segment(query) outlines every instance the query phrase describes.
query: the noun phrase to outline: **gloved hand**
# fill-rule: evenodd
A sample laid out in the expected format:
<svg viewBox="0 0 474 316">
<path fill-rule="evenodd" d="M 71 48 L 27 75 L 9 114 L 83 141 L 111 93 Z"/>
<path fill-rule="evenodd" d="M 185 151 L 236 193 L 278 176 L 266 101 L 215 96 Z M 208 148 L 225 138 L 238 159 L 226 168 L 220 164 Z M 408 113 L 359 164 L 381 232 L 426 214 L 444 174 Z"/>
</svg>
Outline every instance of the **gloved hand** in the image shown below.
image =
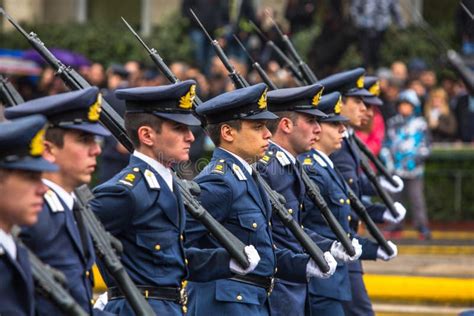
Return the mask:
<svg viewBox="0 0 474 316">
<path fill-rule="evenodd" d="M 237 274 L 241 275 L 245 275 L 253 271 L 256 267 L 261 259 L 256 249 L 253 245 L 249 245 L 244 248 L 245 253 L 250 264 L 248 268 L 247 269 L 243 269 L 233 258 L 230 260 L 229 266 L 231 271 Z"/>
<path fill-rule="evenodd" d="M 103 310 L 108 302 L 108 296 L 107 292 L 104 292 L 98 297 L 93 307 L 94 309 Z"/>
<path fill-rule="evenodd" d="M 306 267 L 306 274 L 308 279 L 312 277 L 315 277 L 324 279 L 328 278 L 333 275 L 336 269 L 337 265 L 337 263 L 335 259 L 330 253 L 331 252 L 324 252 L 324 257 L 330 268 L 328 272 L 324 273 L 322 272 L 316 264 L 313 259 L 310 259 Z"/>
<path fill-rule="evenodd" d="M 398 193 L 402 191 L 404 187 L 404 183 L 402 179 L 398 176 L 393 174 L 392 179 L 396 182 L 397 186 L 395 187 L 386 179 L 382 176 L 379 180 L 381 186 L 385 189 L 391 193 Z"/>
<path fill-rule="evenodd" d="M 394 206 L 394 207 L 398 214 L 398 218 L 394 218 L 392 214 L 388 209 L 384 211 L 383 216 L 384 221 L 389 223 L 396 224 L 400 223 L 405 217 L 407 212 L 405 208 L 401 203 L 395 201 Z"/>
<path fill-rule="evenodd" d="M 393 253 L 391 256 L 386 253 L 379 245 L 379 248 L 377 250 L 377 258 L 386 261 L 388 261 L 396 257 L 398 253 L 398 250 L 396 245 L 390 241 L 388 241 L 388 244 L 393 251 Z"/>
<path fill-rule="evenodd" d="M 355 255 L 351 257 L 346 251 L 341 243 L 337 241 L 334 242 L 331 247 L 330 252 L 336 260 L 337 260 L 341 262 L 351 262 L 355 261 L 359 258 L 362 253 L 362 246 L 359 244 L 358 239 L 354 238 L 352 240 L 352 245 L 355 251 Z"/>
</svg>

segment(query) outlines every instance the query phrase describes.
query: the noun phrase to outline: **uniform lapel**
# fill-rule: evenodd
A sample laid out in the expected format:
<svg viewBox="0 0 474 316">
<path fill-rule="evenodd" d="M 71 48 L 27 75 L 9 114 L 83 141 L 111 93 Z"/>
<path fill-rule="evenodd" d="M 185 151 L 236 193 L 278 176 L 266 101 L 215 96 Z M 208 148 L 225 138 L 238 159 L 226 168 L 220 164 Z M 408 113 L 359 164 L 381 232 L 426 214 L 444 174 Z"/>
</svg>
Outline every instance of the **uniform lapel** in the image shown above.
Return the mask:
<svg viewBox="0 0 474 316">
<path fill-rule="evenodd" d="M 174 225 L 179 228 L 180 226 L 178 213 L 180 212 L 179 201 L 178 200 L 179 192 L 172 192 L 168 185 L 164 180 L 155 170 L 150 167 L 150 168 L 155 175 L 160 185 L 160 189 L 161 191 L 159 201 L 161 207 L 163 212 Z M 174 190 L 178 190 L 178 186 L 174 185 Z"/>
<path fill-rule="evenodd" d="M 330 176 L 337 184 L 339 186 L 343 189 L 344 193 L 346 191 L 345 189 L 344 182 L 343 178 L 340 177 L 335 168 L 333 168 L 326 162 L 329 165 L 325 168 L 327 171 L 327 172 Z M 314 154 L 318 156 L 325 161 L 327 160 L 316 151 L 313 151 L 313 155 Z"/>
<path fill-rule="evenodd" d="M 77 225 L 76 225 L 74 217 L 72 212 L 61 199 L 59 196 L 58 197 L 62 204 L 64 208 L 65 225 L 68 232 L 76 247 L 81 255 L 82 260 L 87 261 L 87 258 L 84 257 L 84 251 L 81 240 Z"/>
</svg>

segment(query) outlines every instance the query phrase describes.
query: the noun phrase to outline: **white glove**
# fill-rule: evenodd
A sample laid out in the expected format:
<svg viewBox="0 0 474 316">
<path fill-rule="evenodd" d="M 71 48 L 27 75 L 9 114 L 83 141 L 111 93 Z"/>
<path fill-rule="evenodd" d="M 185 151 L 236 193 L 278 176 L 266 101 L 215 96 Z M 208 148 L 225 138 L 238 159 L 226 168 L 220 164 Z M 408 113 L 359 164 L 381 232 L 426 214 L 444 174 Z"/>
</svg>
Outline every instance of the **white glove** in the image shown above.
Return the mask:
<svg viewBox="0 0 474 316">
<path fill-rule="evenodd" d="M 394 218 L 392 214 L 388 209 L 384 211 L 383 216 L 384 221 L 389 223 L 396 224 L 400 223 L 405 217 L 407 212 L 405 208 L 401 203 L 395 201 L 394 206 L 394 207 L 398 214 L 398 217 Z"/>
<path fill-rule="evenodd" d="M 387 180 L 382 176 L 381 178 L 380 176 L 379 182 L 382 187 L 387 190 L 391 193 L 398 193 L 402 191 L 404 187 L 404 183 L 402 179 L 398 176 L 393 174 L 392 179 L 396 182 L 397 186 L 395 187 Z"/>
<path fill-rule="evenodd" d="M 261 258 L 260 257 L 256 249 L 253 245 L 249 245 L 244 248 L 245 253 L 250 264 L 248 268 L 247 269 L 243 269 L 233 258 L 231 259 L 229 264 L 230 270 L 234 273 L 241 275 L 245 275 L 253 271 L 257 266 Z"/>
<path fill-rule="evenodd" d="M 391 256 L 386 253 L 379 245 L 379 248 L 377 250 L 377 258 L 386 261 L 388 261 L 396 257 L 398 253 L 398 250 L 396 245 L 390 241 L 388 241 L 388 244 L 393 251 L 393 253 Z"/>
<path fill-rule="evenodd" d="M 355 253 L 353 257 L 349 256 L 342 244 L 340 242 L 336 241 L 332 244 L 330 251 L 334 258 L 340 262 L 351 262 L 355 261 L 359 258 L 362 253 L 362 246 L 361 246 L 356 238 L 352 238 L 352 245 L 355 251 Z"/>
<path fill-rule="evenodd" d="M 108 296 L 107 292 L 105 292 L 101 294 L 96 301 L 93 307 L 94 309 L 103 310 L 108 302 Z"/>
<path fill-rule="evenodd" d="M 328 272 L 324 273 L 322 272 L 316 264 L 313 259 L 310 259 L 306 267 L 306 274 L 308 279 L 312 277 L 315 277 L 324 279 L 328 278 L 333 275 L 336 269 L 337 265 L 337 263 L 334 257 L 332 256 L 330 252 L 324 252 L 324 257 L 330 268 Z"/>
</svg>

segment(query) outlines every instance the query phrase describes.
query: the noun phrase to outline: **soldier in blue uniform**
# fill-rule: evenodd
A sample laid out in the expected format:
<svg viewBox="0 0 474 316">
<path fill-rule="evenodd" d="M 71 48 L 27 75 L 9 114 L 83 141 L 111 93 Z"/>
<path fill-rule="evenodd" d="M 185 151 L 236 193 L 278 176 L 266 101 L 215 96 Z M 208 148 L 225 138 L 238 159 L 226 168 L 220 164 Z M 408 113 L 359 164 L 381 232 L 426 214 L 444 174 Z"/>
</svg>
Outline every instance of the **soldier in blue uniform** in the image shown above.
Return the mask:
<svg viewBox="0 0 474 316">
<path fill-rule="evenodd" d="M 326 277 L 333 273 L 336 263 L 328 252 L 325 257 L 332 269 L 325 275 L 316 266 L 313 260 L 306 254 L 298 253 L 286 248 L 281 248 L 274 244 L 271 230 L 272 212 L 270 203 L 265 192 L 255 177 L 256 175 L 250 165 L 262 157 L 268 148 L 271 135 L 266 126 L 267 121 L 278 117 L 267 110 L 266 85 L 258 84 L 252 86 L 222 94 L 204 103 L 197 108 L 197 113 L 205 118 L 207 131 L 217 147 L 214 151 L 210 164 L 194 179 L 201 187 L 200 201 L 219 221 L 245 243 L 255 245 L 261 257 L 261 261 L 253 272 L 243 277 L 236 275 L 230 278 L 204 283 L 191 282 L 190 287 L 190 311 L 192 315 L 269 315 L 268 299 L 272 292 L 274 277 L 305 284 L 308 278 L 315 276 Z M 201 247 L 217 247 L 216 241 L 206 233 L 204 227 L 191 218 L 187 222 L 188 244 Z"/>
<path fill-rule="evenodd" d="M 269 148 L 257 165 L 257 169 L 272 188 L 284 196 L 286 201 L 285 206 L 295 219 L 301 224 L 304 211 L 303 205 L 306 189 L 302 181 L 300 165 L 295 158 L 300 154 L 309 151 L 318 138 L 321 130 L 318 120 L 326 116 L 319 108 L 320 98 L 324 88 L 318 84 L 296 88 L 280 89 L 268 92 L 268 109 L 277 115 L 279 119 L 270 121 L 267 125 L 273 136 Z M 308 285 L 279 279 L 276 281 L 274 290 L 270 299 L 270 306 L 272 315 L 308 315 L 310 311 L 308 301 Z M 276 247 L 289 249 L 297 253 L 305 252 L 302 247 L 292 234 L 277 217 L 272 217 L 272 234 Z M 311 230 L 305 225 L 305 230 L 323 251 L 328 251 L 339 260 L 347 260 L 348 255 L 335 249 L 340 249 L 340 243 L 335 241 L 335 237 L 325 238 L 318 234 L 316 230 Z M 315 291 L 313 286 L 309 291 Z"/>
<path fill-rule="evenodd" d="M 187 279 L 197 281 L 208 281 L 213 279 L 230 277 L 232 272 L 244 274 L 255 268 L 259 259 L 254 247 L 247 247 L 246 252 L 251 265 L 246 271 L 240 268 L 223 248 L 201 249 L 184 247 L 186 215 L 179 189 L 173 179 L 172 164 L 189 160 L 189 150 L 194 138 L 189 126 L 199 126 L 200 122 L 192 113 L 192 103 L 195 96 L 196 83 L 190 79 L 176 84 L 154 87 L 120 89 L 115 92 L 118 98 L 126 101 L 125 123 L 128 134 L 136 148 L 127 167 L 105 183 L 94 189 L 95 199 L 91 201 L 91 206 L 108 231 L 122 242 L 124 249 L 122 256 L 122 261 L 131 278 L 139 288 L 157 315 L 181 315 L 187 311 L 184 284 Z M 108 302 L 104 309 L 122 315 L 134 315 L 133 311 L 112 279 L 107 273 L 102 273 L 108 288 Z"/>
<path fill-rule="evenodd" d="M 345 181 L 335 168 L 328 155 L 340 149 L 345 129 L 344 123 L 349 120 L 340 114 L 342 102 L 340 93 L 334 92 L 323 96 L 318 108 L 329 116 L 320 120 L 321 128 L 320 137 L 315 143 L 311 151 L 298 157 L 308 175 L 317 184 L 324 199 L 344 230 L 350 233 L 351 237 L 357 237 L 362 246 L 362 254 L 360 258 L 375 259 L 378 249 L 378 245 L 370 240 L 360 237 L 350 230 L 349 223 L 351 216 L 351 208 L 348 196 L 347 185 Z M 328 280 L 313 279 L 309 287 L 314 290 L 315 295 L 311 297 L 311 308 L 313 315 L 345 315 L 342 302 L 351 300 L 351 287 L 347 264 L 340 262 L 334 276 Z M 327 238 L 337 238 L 328 227 L 320 212 L 311 200 L 307 199 L 305 204 L 306 210 L 303 220 L 305 227 L 318 231 Z M 347 262 L 354 262 L 358 258 L 353 258 Z"/>
<path fill-rule="evenodd" d="M 349 127 L 345 133 L 341 149 L 334 152 L 330 157 L 336 168 L 358 197 L 361 198 L 363 194 L 371 196 L 375 194 L 373 187 L 365 176 L 361 174 L 359 153 L 351 137 L 353 133 L 352 127 L 359 126 L 366 110 L 363 98 L 372 97 L 374 96 L 364 88 L 364 75 L 365 71 L 362 67 L 356 69 L 334 74 L 318 82 L 325 87 L 325 92 L 330 92 L 339 91 L 342 95 L 341 114 L 349 119 L 348 123 Z M 362 276 L 363 272 L 361 262 L 357 261 L 348 264 L 349 268 L 349 274 L 352 292 L 352 301 L 344 302 L 345 315 L 363 315 L 365 316 L 374 314 L 372 306 L 368 296 Z M 399 218 L 393 218 L 387 208 L 380 204 L 373 204 L 368 202 L 364 202 L 371 217 L 376 223 L 382 223 L 386 221 L 393 222 L 398 222 L 402 220 L 406 212 L 404 208 L 399 202 L 395 206 L 399 214 Z M 359 220 L 356 214 L 352 211 L 350 223 L 352 234 L 356 234 L 359 224 Z M 393 258 L 388 256 L 383 252 L 380 254 L 382 259 L 389 260 Z M 394 249 L 396 255 L 396 246 L 391 244 Z"/>
<path fill-rule="evenodd" d="M 46 172 L 43 176 L 43 181 L 48 187 L 48 191 L 44 194 L 45 204 L 37 222 L 34 226 L 23 228 L 20 236 L 26 245 L 44 262 L 64 273 L 67 280 L 67 287 L 73 297 L 84 310 L 92 314 L 98 311 L 92 309 L 92 278 L 91 269 L 95 259 L 94 251 L 91 239 L 83 223 L 75 217 L 73 205 L 74 201 L 73 191 L 75 187 L 90 182 L 96 165 L 96 159 L 102 150 L 96 140 L 96 136 L 105 136 L 111 134 L 98 123 L 100 115 L 101 98 L 96 87 L 91 87 L 87 89 L 40 98 L 6 109 L 5 116 L 11 118 L 26 116 L 36 113 L 44 114 L 49 122 L 45 137 L 43 157 L 59 166 L 59 171 L 55 173 Z M 37 295 L 37 315 L 62 315 L 61 311 L 53 304 L 40 295 Z"/>
<path fill-rule="evenodd" d="M 0 315 L 10 315 L 31 316 L 35 315 L 34 287 L 28 255 L 26 249 L 16 243 L 12 235 L 13 225 L 23 225 L 30 226 L 36 223 L 43 204 L 43 195 L 47 189 L 41 180 L 41 173 L 45 171 L 52 172 L 57 170 L 57 166 L 45 160 L 41 156 L 43 149 L 43 136 L 45 131 L 46 119 L 43 115 L 35 115 L 26 118 L 0 123 L 0 190 L 1 194 L 0 199 L 0 273 L 1 277 L 0 288 L 1 303 L 0 308 Z"/>
</svg>

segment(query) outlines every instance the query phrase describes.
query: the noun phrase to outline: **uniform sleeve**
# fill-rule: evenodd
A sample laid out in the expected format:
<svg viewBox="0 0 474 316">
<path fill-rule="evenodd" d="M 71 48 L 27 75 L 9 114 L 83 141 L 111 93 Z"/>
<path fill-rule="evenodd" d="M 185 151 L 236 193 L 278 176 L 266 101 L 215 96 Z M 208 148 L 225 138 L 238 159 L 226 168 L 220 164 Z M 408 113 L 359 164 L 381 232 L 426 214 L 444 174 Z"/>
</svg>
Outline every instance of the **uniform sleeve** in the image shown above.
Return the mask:
<svg viewBox="0 0 474 316">
<path fill-rule="evenodd" d="M 217 279 L 230 278 L 232 274 L 229 267 L 230 256 L 224 248 L 210 249 L 202 249 L 191 247 L 184 250 L 189 261 L 188 269 L 190 274 L 189 279 L 196 282 L 205 282 Z"/>
<path fill-rule="evenodd" d="M 387 209 L 384 204 L 376 203 L 371 203 L 364 201 L 363 202 L 363 203 L 366 207 L 367 211 L 369 215 L 375 223 L 377 223 L 381 224 L 385 222 L 383 218 L 383 214 Z"/>
<path fill-rule="evenodd" d="M 302 283 L 307 283 L 306 271 L 306 267 L 310 258 L 308 254 L 296 254 L 288 249 L 284 249 L 276 248 L 275 253 L 277 260 L 277 271 L 275 275 L 278 278 L 293 282 Z"/>
<path fill-rule="evenodd" d="M 364 237 L 357 236 L 357 238 L 362 246 L 362 253 L 359 259 L 362 260 L 376 260 L 377 258 L 377 250 L 379 246 L 377 243 L 367 238 L 362 238 Z"/>
<path fill-rule="evenodd" d="M 103 224 L 106 230 L 115 235 L 116 235 L 130 226 L 131 221 L 136 204 L 136 200 L 132 191 L 128 188 L 122 185 L 115 185 L 111 186 L 99 186 L 94 191 L 95 198 L 89 202 L 93 211 Z"/>
<path fill-rule="evenodd" d="M 42 210 L 38 215 L 38 219 L 36 224 L 32 226 L 25 226 L 21 228 L 20 237 L 24 243 L 28 248 L 34 252 L 36 252 L 39 246 L 37 243 L 42 239 L 37 237 L 48 235 L 49 230 L 50 232 L 51 216 L 50 211 L 47 206 L 44 206 Z"/>
</svg>

